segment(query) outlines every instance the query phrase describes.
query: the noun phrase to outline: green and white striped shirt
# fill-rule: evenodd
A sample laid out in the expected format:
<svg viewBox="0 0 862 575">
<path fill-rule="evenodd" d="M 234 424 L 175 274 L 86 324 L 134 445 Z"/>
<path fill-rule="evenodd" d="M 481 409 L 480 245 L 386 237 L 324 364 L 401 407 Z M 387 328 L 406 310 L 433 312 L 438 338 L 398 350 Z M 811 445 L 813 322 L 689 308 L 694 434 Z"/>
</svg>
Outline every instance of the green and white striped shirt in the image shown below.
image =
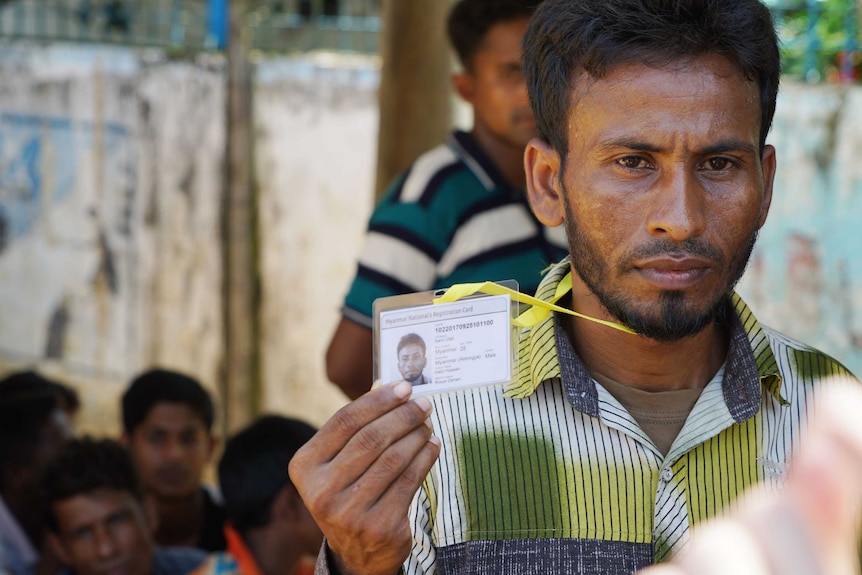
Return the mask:
<svg viewBox="0 0 862 575">
<path fill-rule="evenodd" d="M 519 380 L 510 384 L 444 392 L 432 397 L 434 427 L 443 444 L 441 455 L 416 497 L 410 512 L 415 547 L 403 569 L 409 575 L 424 573 L 630 573 L 653 562 L 665 560 L 688 539 L 691 526 L 720 512 L 746 487 L 765 480 L 780 486 L 788 458 L 796 445 L 814 399 L 828 375 L 855 381 L 845 368 L 829 356 L 760 325 L 742 300 L 734 293 L 730 299 L 736 313 L 727 315 L 730 345 L 725 365 L 705 388 L 665 457 L 617 400 L 589 376 L 554 314 L 521 334 Z M 536 296 L 547 301 L 570 268 L 565 261 L 548 272 Z"/>
</svg>

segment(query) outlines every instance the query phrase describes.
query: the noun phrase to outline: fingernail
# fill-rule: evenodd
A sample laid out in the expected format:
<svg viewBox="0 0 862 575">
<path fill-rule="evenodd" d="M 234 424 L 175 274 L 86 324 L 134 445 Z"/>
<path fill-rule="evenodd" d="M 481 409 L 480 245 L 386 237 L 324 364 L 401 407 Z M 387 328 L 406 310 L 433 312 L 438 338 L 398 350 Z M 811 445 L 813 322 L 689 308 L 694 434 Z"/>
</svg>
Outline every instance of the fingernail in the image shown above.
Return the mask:
<svg viewBox="0 0 862 575">
<path fill-rule="evenodd" d="M 396 396 L 400 399 L 406 398 L 411 394 L 412 390 L 412 385 L 403 381 L 398 383 L 393 387 L 393 391 Z"/>
<path fill-rule="evenodd" d="M 424 422 L 427 427 L 433 431 L 433 425 L 431 421 L 431 418 L 429 417 L 430 418 L 426 418 Z"/>
<path fill-rule="evenodd" d="M 426 397 L 422 396 L 418 396 L 413 400 L 416 405 L 419 406 L 422 411 L 426 413 L 430 413 L 432 406 L 430 400 Z"/>
<path fill-rule="evenodd" d="M 441 440 L 436 436 L 433 435 L 429 437 L 428 442 L 438 446 L 442 445 L 441 444 Z"/>
</svg>

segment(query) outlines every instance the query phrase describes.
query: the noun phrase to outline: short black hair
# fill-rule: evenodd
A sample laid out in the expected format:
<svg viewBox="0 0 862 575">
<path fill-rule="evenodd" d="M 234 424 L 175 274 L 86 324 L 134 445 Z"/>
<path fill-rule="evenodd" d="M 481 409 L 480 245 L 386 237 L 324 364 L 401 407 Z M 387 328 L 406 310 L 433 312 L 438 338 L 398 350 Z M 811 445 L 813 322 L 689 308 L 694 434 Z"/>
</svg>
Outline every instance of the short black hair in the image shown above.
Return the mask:
<svg viewBox="0 0 862 575">
<path fill-rule="evenodd" d="M 144 421 L 153 407 L 159 403 L 178 403 L 186 405 L 198 414 L 204 423 L 207 430 L 211 431 L 214 420 L 214 408 L 213 401 L 208 391 L 195 379 L 187 375 L 174 371 L 163 369 L 151 369 L 136 377 L 122 396 L 122 418 L 124 430 L 129 436 Z"/>
<path fill-rule="evenodd" d="M 568 152 L 568 118 L 575 78 L 583 71 L 593 78 L 601 78 L 616 65 L 639 62 L 654 66 L 709 54 L 716 54 L 726 58 L 748 79 L 759 86 L 761 111 L 760 145 L 763 149 L 774 116 L 780 73 L 780 57 L 777 37 L 769 9 L 757 0 L 547 0 L 535 12 L 524 38 L 524 68 L 530 102 L 535 116 L 540 137 L 565 158 Z"/>
<path fill-rule="evenodd" d="M 116 441 L 108 439 L 94 439 L 86 436 L 68 441 L 47 469 L 43 481 L 43 490 L 48 508 L 46 520 L 49 528 L 56 533 L 58 526 L 52 510 L 52 504 L 80 495 L 88 494 L 101 489 L 108 489 L 127 492 L 139 501 L 143 501 L 143 489 L 128 451 Z"/>
<path fill-rule="evenodd" d="M 409 333 L 401 337 L 397 345 L 397 354 L 401 355 L 400 354 L 403 347 L 413 344 L 418 345 L 422 348 L 423 354 L 427 353 L 426 352 L 426 345 L 422 337 L 415 333 Z"/>
<path fill-rule="evenodd" d="M 447 23 L 447 29 L 449 40 L 463 66 L 467 71 L 472 70 L 472 63 L 473 57 L 478 50 L 488 30 L 498 23 L 507 22 L 521 18 L 529 18 L 542 0 L 460 0 L 450 11 Z"/>
<path fill-rule="evenodd" d="M 25 397 L 42 396 L 53 396 L 57 399 L 58 407 L 68 411 L 76 411 L 80 406 L 80 401 L 76 390 L 64 384 L 48 378 L 33 370 L 23 370 L 8 375 L 0 381 L 0 403 Z"/>
<path fill-rule="evenodd" d="M 218 465 L 218 475 L 227 517 L 242 535 L 250 529 L 267 525 L 270 521 L 270 510 L 273 502 L 284 486 L 290 484 L 288 465 L 295 454 L 316 432 L 315 428 L 303 421 L 276 415 L 267 415 L 259 418 L 227 441 L 224 452 Z"/>
</svg>

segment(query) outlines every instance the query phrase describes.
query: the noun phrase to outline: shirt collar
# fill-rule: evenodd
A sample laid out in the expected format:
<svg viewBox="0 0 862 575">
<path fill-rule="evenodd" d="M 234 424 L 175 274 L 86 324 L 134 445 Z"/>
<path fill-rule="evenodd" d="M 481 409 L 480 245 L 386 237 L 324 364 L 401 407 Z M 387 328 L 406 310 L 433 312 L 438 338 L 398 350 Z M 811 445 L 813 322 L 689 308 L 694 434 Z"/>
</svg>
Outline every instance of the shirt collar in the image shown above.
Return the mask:
<svg viewBox="0 0 862 575">
<path fill-rule="evenodd" d="M 555 314 L 551 312 L 545 320 L 522 331 L 519 342 L 519 376 L 507 385 L 504 393 L 507 397 L 520 398 L 530 397 L 543 382 L 557 378 L 561 379 L 570 402 L 578 410 L 593 416 L 598 416 L 598 396 L 591 378 L 575 352 Z M 777 363 L 763 329 L 748 307 L 736 293 L 731 292 L 730 305 L 734 313 L 728 313 L 727 321 L 730 338 L 723 389 L 725 401 L 734 420 L 743 421 L 756 414 L 760 406 L 761 386 L 782 403 L 788 403 L 781 393 L 781 380 Z M 537 290 L 536 297 L 548 302 L 555 293 L 557 285 L 570 269 L 569 260 L 564 260 L 551 268 Z"/>
<path fill-rule="evenodd" d="M 224 526 L 224 532 L 227 543 L 227 551 L 236 561 L 239 568 L 239 572 L 243 575 L 263 575 L 254 557 L 239 533 L 231 524 L 226 522 Z"/>
<path fill-rule="evenodd" d="M 455 131 L 448 138 L 447 145 L 467 166 L 489 192 L 497 188 L 507 189 L 512 187 L 506 181 L 495 164 L 479 145 L 470 133 L 462 131 Z"/>
</svg>

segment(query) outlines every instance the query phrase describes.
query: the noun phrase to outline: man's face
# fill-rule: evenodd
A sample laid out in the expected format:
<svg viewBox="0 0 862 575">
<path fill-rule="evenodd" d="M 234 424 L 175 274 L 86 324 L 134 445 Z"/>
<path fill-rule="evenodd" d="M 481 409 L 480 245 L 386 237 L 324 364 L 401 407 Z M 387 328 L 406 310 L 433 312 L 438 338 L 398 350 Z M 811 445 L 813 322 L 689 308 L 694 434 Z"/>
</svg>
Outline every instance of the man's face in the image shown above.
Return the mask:
<svg viewBox="0 0 862 575">
<path fill-rule="evenodd" d="M 535 120 L 529 105 L 522 65 L 521 42 L 529 21 L 527 17 L 499 23 L 490 28 L 473 57 L 471 70 L 458 75 L 454 81 L 459 94 L 474 108 L 474 122 L 504 144 L 522 149 L 537 133 Z"/>
<path fill-rule="evenodd" d="M 51 537 L 61 559 L 69 565 L 77 575 L 150 575 L 154 550 L 149 525 L 140 502 L 128 491 L 105 488 L 52 503 L 52 511 L 57 523 L 58 532 Z"/>
<path fill-rule="evenodd" d="M 146 490 L 159 498 L 167 499 L 191 495 L 198 489 L 203 471 L 213 452 L 214 442 L 201 417 L 192 409 L 183 403 L 164 402 L 155 404 L 144 420 L 133 431 L 128 440 L 129 448 Z"/>
<path fill-rule="evenodd" d="M 426 364 L 425 352 L 420 345 L 414 343 L 410 343 L 403 346 L 399 352 L 398 361 L 398 366 L 401 374 L 404 380 L 412 383 L 417 380 L 421 376 Z"/>
<path fill-rule="evenodd" d="M 775 165 L 774 150 L 767 145 L 761 158 L 759 150 L 760 111 L 757 84 L 745 80 L 725 59 L 715 56 L 707 56 L 657 69 L 637 64 L 620 65 L 599 81 L 580 76 L 569 118 L 569 151 L 562 179 L 549 178 L 553 208 L 543 217 L 550 224 L 565 219 L 573 265 L 589 294 L 574 304 L 581 311 L 619 320 L 646 336 L 659 341 L 672 341 L 697 333 L 710 323 L 728 291 L 742 274 L 759 228 L 763 225 L 769 206 Z"/>
</svg>

